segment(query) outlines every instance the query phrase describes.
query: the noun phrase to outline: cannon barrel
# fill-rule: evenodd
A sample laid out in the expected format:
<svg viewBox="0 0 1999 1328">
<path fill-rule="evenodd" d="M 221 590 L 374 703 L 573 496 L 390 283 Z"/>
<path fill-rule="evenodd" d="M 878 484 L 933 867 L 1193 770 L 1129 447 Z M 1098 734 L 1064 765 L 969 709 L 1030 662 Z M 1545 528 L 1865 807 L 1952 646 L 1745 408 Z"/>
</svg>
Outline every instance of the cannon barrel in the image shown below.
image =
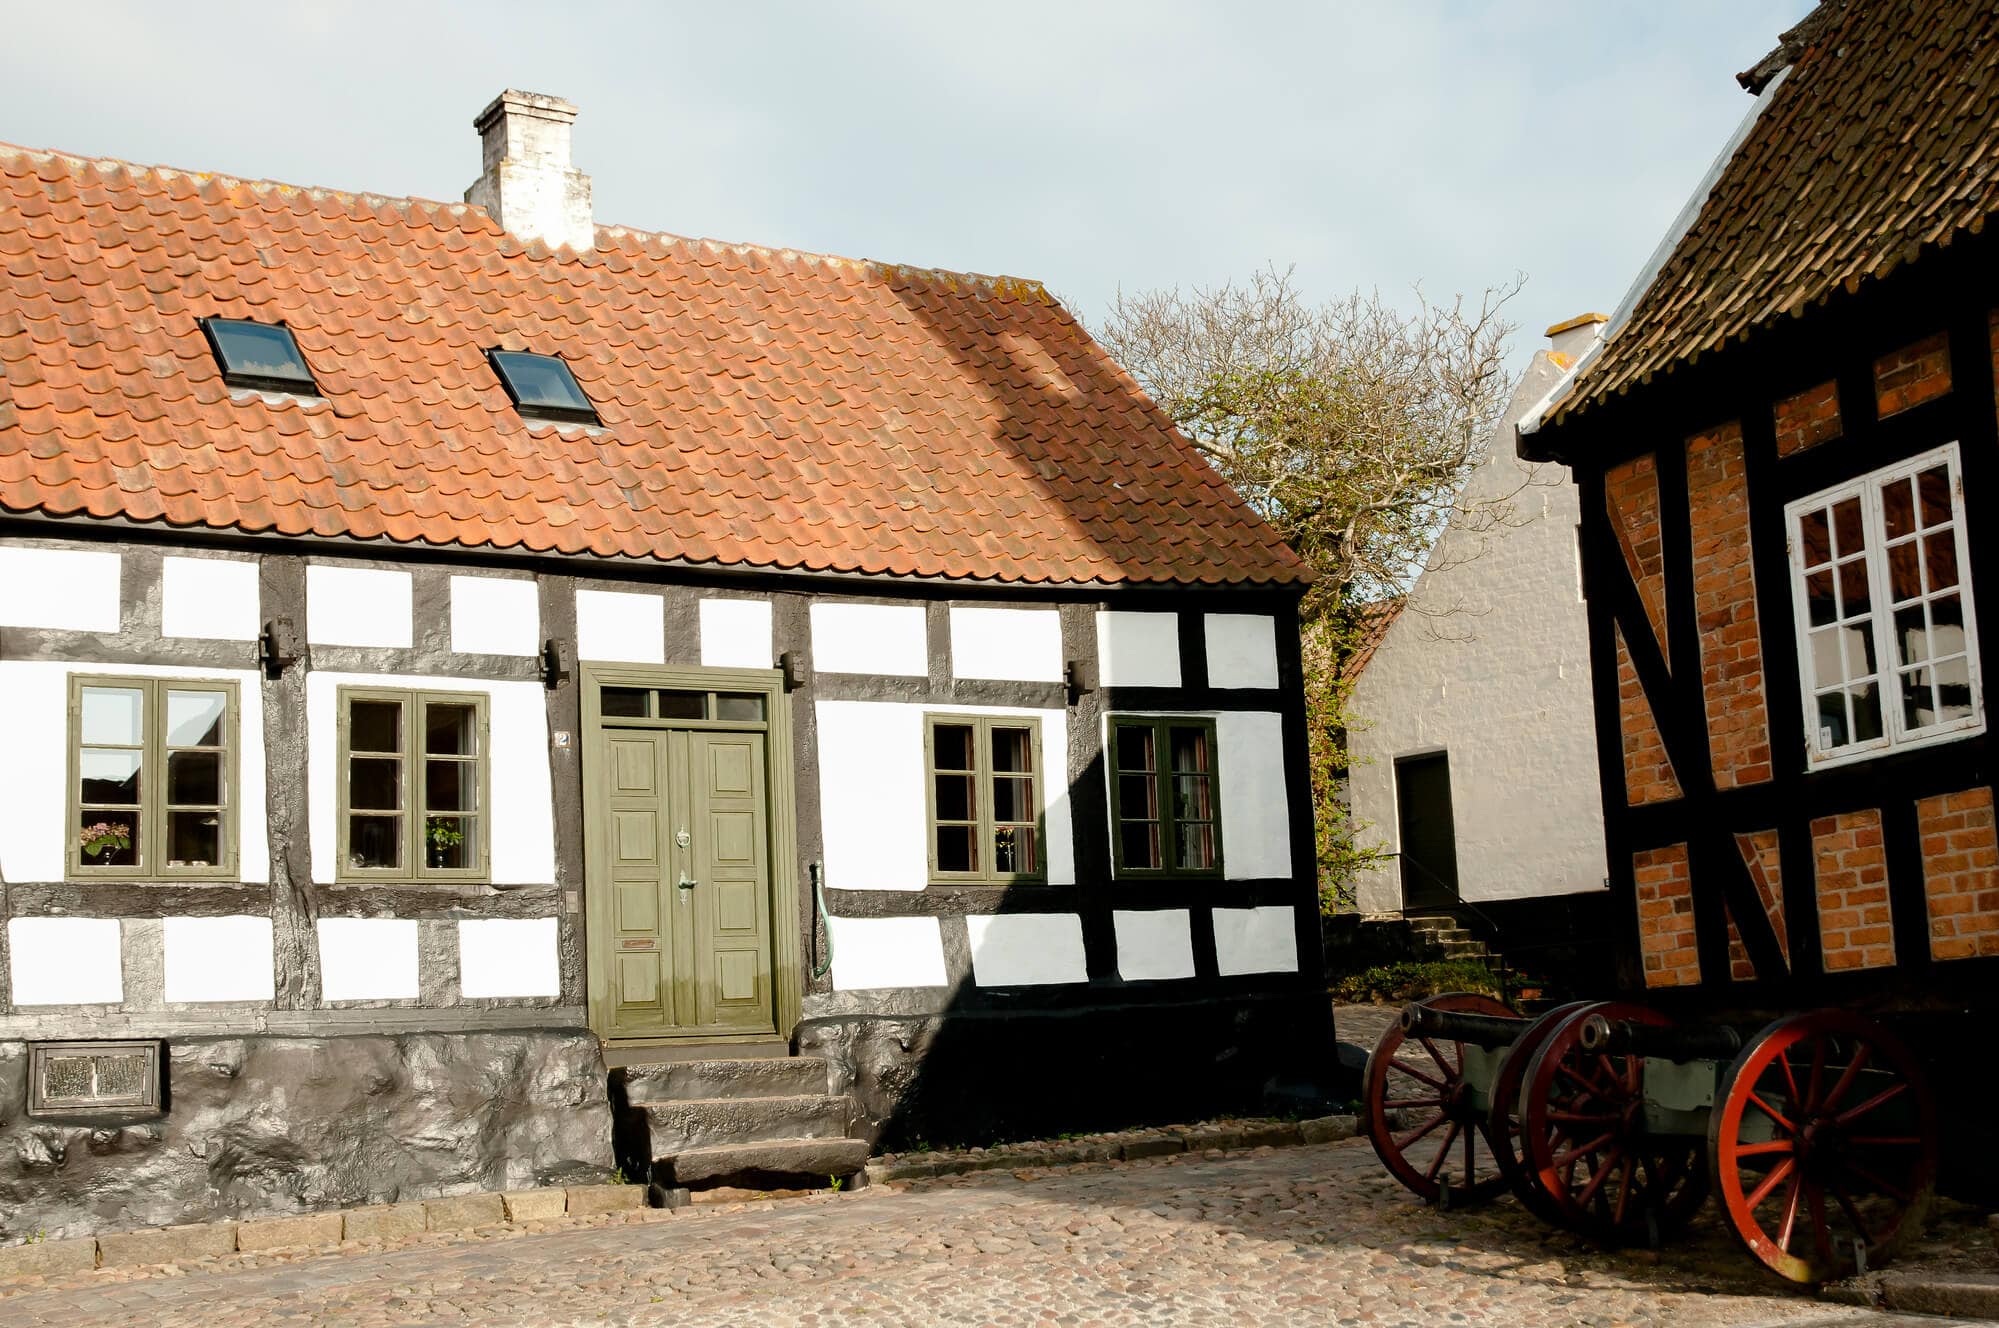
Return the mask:
<svg viewBox="0 0 1999 1328">
<path fill-rule="evenodd" d="M 1678 1062 L 1699 1061 L 1732 1061 L 1741 1049 L 1743 1038 L 1736 1029 L 1723 1025 L 1680 1025 L 1654 1026 L 1627 1020 L 1612 1020 L 1598 1014 L 1585 1015 L 1577 1036 L 1583 1050 L 1596 1054 L 1629 1054 Z"/>
<path fill-rule="evenodd" d="M 1529 1022 L 1520 1018 L 1440 1010 L 1421 1003 L 1412 1003 L 1405 1006 L 1400 1016 L 1400 1025 L 1405 1035 L 1411 1037 L 1440 1037 L 1488 1048 L 1511 1045 Z"/>
</svg>

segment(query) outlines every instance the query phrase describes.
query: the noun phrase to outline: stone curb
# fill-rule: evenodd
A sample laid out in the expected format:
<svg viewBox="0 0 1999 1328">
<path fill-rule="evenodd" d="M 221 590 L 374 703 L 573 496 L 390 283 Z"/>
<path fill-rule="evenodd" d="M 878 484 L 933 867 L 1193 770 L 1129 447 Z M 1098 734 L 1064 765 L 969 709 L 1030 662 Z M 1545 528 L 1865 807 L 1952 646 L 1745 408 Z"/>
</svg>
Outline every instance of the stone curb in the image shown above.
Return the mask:
<svg viewBox="0 0 1999 1328">
<path fill-rule="evenodd" d="M 1052 1167 L 1166 1156 L 1187 1152 L 1223 1151 L 1329 1143 L 1353 1137 L 1359 1130 L 1357 1117 L 1337 1115 L 1296 1122 L 1255 1123 L 1237 1126 L 1199 1127 L 1182 1132 L 1149 1132 L 1124 1140 L 1088 1140 L 1026 1150 L 1010 1150 L 1002 1147 L 981 1153 L 930 1155 L 889 1163 L 871 1162 L 863 1172 L 870 1184 L 972 1173 L 982 1171 Z"/>
<path fill-rule="evenodd" d="M 1964 1273 L 1941 1273 L 1928 1276 L 1918 1273 L 1885 1272 L 1878 1283 L 1881 1308 L 1898 1313 L 1937 1315 L 1949 1318 L 1990 1320 L 1999 1319 L 1999 1276 Z"/>
<path fill-rule="evenodd" d="M 305 1247 L 327 1247 L 370 1239 L 389 1238 L 639 1209 L 647 1206 L 647 1187 L 638 1185 L 587 1185 L 506 1192 L 487 1192 L 318 1213 L 173 1226 L 0 1247 L 0 1280 L 86 1271 L 102 1267 L 161 1265 L 220 1255 Z"/>
</svg>

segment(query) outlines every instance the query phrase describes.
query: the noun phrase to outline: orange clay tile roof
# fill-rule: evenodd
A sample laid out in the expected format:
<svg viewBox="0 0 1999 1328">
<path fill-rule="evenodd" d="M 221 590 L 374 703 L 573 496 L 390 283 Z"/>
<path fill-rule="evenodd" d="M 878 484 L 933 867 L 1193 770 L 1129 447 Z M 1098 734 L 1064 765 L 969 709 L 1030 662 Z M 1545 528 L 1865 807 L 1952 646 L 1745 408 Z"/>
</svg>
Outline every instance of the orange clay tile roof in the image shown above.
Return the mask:
<svg viewBox="0 0 1999 1328">
<path fill-rule="evenodd" d="M 1798 314 L 1950 242 L 1959 232 L 1979 233 L 1999 204 L 1999 7 L 1990 0 L 1829 0 L 1786 36 L 1787 48 L 1742 78 L 1756 88 L 1787 61 L 1789 72 L 1718 176 L 1694 221 L 1625 320 L 1550 413 L 1551 425 L 1737 340 L 1784 314 Z"/>
<path fill-rule="evenodd" d="M 1359 605 L 1352 610 L 1353 638 L 1350 649 L 1339 665 L 1339 677 L 1349 682 L 1357 680 L 1369 664 L 1392 626 L 1406 605 L 1406 595 Z"/>
<path fill-rule="evenodd" d="M 587 255 L 521 242 L 476 207 L 297 188 L 0 146 L 0 509 L 225 530 L 744 567 L 1038 583 L 1302 583 L 1306 567 L 1200 458 L 1132 381 L 1041 286 L 605 228 Z M 226 387 L 196 320 L 206 314 L 289 324 L 325 400 L 259 395 Z M 522 422 L 483 356 L 491 346 L 562 355 L 602 416 L 602 430 Z"/>
</svg>

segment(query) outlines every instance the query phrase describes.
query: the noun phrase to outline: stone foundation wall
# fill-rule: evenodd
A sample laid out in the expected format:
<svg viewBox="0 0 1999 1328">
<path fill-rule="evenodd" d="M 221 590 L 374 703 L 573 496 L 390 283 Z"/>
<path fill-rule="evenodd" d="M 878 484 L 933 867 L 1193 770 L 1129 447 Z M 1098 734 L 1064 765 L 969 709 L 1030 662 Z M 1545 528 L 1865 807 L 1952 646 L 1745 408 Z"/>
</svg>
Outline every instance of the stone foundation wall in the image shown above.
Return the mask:
<svg viewBox="0 0 1999 1328">
<path fill-rule="evenodd" d="M 833 1093 L 850 1093 L 860 1109 L 854 1132 L 881 1151 L 930 1146 L 976 1145 L 1078 1132 L 1294 1110 L 1314 1115 L 1344 1093 L 1337 1068 L 1329 1006 L 1322 993 L 1297 996 L 1252 996 L 1157 1006 L 808 1018 L 798 1029 L 799 1051 L 828 1060 Z"/>
<path fill-rule="evenodd" d="M 606 1075 L 596 1039 L 581 1029 L 383 1036 L 208 1038 L 168 1043 L 163 1116 L 129 1123 L 71 1123 L 27 1117 L 27 1043 L 0 1041 L 0 1246 L 43 1234 L 49 1239 L 179 1223 L 318 1211 L 349 1206 L 602 1179 L 613 1165 Z"/>
</svg>

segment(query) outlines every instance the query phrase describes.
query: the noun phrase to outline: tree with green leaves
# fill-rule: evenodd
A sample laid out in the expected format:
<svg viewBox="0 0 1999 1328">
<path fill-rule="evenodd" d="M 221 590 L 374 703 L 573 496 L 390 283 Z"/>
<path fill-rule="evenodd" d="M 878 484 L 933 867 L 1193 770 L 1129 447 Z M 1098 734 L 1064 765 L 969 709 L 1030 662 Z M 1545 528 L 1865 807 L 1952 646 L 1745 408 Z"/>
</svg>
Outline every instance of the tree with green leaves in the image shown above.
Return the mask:
<svg viewBox="0 0 1999 1328">
<path fill-rule="evenodd" d="M 1291 273 L 1270 268 L 1239 285 L 1118 295 L 1097 335 L 1225 479 L 1277 529 L 1318 575 L 1301 609 L 1321 892 L 1329 909 L 1348 896 L 1353 873 L 1378 855 L 1357 845 L 1342 795 L 1351 682 L 1344 667 L 1381 603 L 1407 593 L 1447 525 L 1474 530 L 1512 522 L 1511 492 L 1467 495 L 1466 480 L 1483 460 L 1512 388 L 1506 364 L 1511 327 L 1501 315 L 1519 282 L 1437 304 L 1417 292 L 1412 310 L 1397 309 L 1374 294 L 1355 294 L 1315 305 L 1296 288 Z"/>
</svg>

